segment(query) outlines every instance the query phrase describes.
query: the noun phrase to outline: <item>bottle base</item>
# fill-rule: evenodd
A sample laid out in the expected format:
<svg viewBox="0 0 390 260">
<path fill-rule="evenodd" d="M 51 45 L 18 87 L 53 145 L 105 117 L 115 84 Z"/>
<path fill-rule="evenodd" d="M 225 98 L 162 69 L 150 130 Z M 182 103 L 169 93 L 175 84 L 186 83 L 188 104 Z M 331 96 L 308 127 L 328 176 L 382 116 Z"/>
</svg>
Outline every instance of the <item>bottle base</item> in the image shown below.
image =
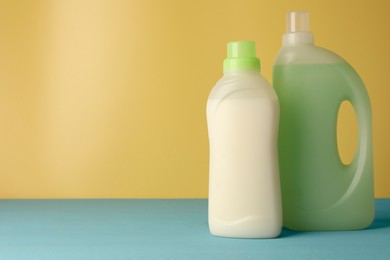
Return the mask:
<svg viewBox="0 0 390 260">
<path fill-rule="evenodd" d="M 215 219 L 209 220 L 209 229 L 211 234 L 218 237 L 252 239 L 260 239 L 274 238 L 278 237 L 281 233 L 281 225 L 277 225 L 276 223 L 266 222 L 258 217 L 247 217 L 242 219 L 234 221 L 229 222 L 217 220 Z"/>
</svg>

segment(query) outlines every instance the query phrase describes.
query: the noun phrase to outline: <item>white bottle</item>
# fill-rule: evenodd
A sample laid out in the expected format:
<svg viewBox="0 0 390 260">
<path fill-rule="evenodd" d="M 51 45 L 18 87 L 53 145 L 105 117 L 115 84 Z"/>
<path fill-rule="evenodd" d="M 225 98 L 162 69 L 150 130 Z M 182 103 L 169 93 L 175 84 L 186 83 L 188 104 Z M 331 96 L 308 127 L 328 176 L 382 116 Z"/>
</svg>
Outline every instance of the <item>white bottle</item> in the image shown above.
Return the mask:
<svg viewBox="0 0 390 260">
<path fill-rule="evenodd" d="M 209 201 L 208 215 L 210 232 L 216 236 L 243 238 L 269 238 L 276 237 L 280 234 L 282 225 L 282 213 L 277 148 L 277 142 L 279 118 L 279 104 L 276 94 L 271 86 L 260 74 L 260 62 L 256 57 L 255 42 L 228 42 L 228 56 L 224 63 L 224 75 L 212 90 L 209 96 L 207 106 L 207 118 L 210 148 Z"/>
</svg>

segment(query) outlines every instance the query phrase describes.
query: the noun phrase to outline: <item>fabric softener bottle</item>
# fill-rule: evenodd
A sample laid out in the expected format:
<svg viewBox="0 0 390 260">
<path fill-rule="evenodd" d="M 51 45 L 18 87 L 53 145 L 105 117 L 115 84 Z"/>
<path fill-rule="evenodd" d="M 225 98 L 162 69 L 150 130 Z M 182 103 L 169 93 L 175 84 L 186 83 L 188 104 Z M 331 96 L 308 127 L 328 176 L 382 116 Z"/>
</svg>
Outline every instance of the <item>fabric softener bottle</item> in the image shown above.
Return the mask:
<svg viewBox="0 0 390 260">
<path fill-rule="evenodd" d="M 367 91 L 361 79 L 352 67 L 341 57 L 328 50 L 313 45 L 313 36 L 309 29 L 309 14 L 305 12 L 292 12 L 287 14 L 287 31 L 283 37 L 283 45 L 276 59 L 273 70 L 273 84 L 279 98 L 281 112 L 278 149 L 279 153 L 284 224 L 288 228 L 295 230 L 352 230 L 365 228 L 372 222 L 374 213 L 373 165 L 372 144 L 372 123 L 370 102 Z M 343 101 L 349 101 L 352 105 L 356 114 L 358 123 L 358 146 L 354 158 L 351 163 L 347 165 L 343 164 L 338 153 L 337 138 L 337 118 L 340 106 Z"/>
<path fill-rule="evenodd" d="M 279 117 L 279 104 L 275 91 L 265 79 L 260 75 L 260 63 L 256 56 L 254 42 L 228 42 L 228 56 L 224 63 L 224 75 L 212 90 L 209 96 L 207 104 L 207 121 L 209 134 L 210 152 L 209 197 L 209 227 L 212 234 L 217 236 L 243 238 L 270 238 L 278 236 L 281 232 L 282 215 L 279 174 L 277 152 L 277 141 Z"/>
</svg>

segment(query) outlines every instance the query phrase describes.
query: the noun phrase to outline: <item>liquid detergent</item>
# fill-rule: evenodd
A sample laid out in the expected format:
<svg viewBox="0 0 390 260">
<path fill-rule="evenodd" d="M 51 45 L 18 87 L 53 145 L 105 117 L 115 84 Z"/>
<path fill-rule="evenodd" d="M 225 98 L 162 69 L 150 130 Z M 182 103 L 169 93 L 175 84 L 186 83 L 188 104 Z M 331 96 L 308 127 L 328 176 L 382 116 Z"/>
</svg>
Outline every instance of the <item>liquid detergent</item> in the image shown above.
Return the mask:
<svg viewBox="0 0 390 260">
<path fill-rule="evenodd" d="M 277 140 L 279 117 L 279 104 L 276 94 L 270 84 L 260 75 L 260 62 L 256 57 L 255 42 L 230 42 L 228 46 L 228 56 L 224 63 L 224 75 L 212 90 L 209 96 L 207 104 L 207 118 L 210 148 L 209 199 L 209 225 L 210 231 L 214 236 L 245 238 L 270 238 L 278 236 L 281 232 L 282 216 L 280 187 L 277 150 Z"/>
</svg>

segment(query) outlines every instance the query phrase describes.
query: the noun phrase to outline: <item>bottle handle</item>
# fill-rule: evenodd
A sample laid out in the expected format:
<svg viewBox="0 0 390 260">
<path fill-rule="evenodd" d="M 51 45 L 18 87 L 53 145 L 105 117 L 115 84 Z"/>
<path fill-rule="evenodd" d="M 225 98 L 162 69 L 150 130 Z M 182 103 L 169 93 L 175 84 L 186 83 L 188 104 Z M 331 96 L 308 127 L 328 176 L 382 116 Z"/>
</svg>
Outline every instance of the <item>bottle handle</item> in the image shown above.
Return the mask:
<svg viewBox="0 0 390 260">
<path fill-rule="evenodd" d="M 367 167 L 372 168 L 372 120 L 371 107 L 368 93 L 361 79 L 355 70 L 348 64 L 346 64 L 348 73 L 341 71 L 339 72 L 345 81 L 347 86 L 345 94 L 344 94 L 340 103 L 346 100 L 351 103 L 355 112 L 358 124 L 358 143 L 356 152 L 352 162 L 348 165 L 346 167 L 353 171 L 354 175 L 350 184 L 346 192 L 340 199 L 337 204 L 340 203 L 350 196 L 351 193 L 355 190 L 361 179 Z"/>
</svg>

